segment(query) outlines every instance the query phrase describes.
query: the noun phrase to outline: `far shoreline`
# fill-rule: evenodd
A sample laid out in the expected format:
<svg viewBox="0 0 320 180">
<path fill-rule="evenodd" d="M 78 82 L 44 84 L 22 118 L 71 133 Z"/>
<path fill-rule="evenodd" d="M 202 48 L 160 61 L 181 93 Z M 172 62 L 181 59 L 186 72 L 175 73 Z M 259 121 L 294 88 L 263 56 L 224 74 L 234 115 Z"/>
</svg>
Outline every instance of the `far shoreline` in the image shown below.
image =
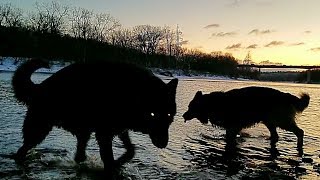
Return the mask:
<svg viewBox="0 0 320 180">
<path fill-rule="evenodd" d="M 184 75 L 182 71 L 182 70 L 163 69 L 159 68 L 148 68 L 150 71 L 158 77 L 165 80 L 169 80 L 173 78 L 177 78 L 181 80 L 188 81 L 202 80 L 211 81 L 236 81 L 249 82 L 247 81 L 256 82 L 281 83 L 302 84 L 316 84 L 314 85 L 320 84 L 320 82 L 318 83 L 314 82 L 310 83 L 297 82 L 291 81 L 265 81 L 252 79 L 240 78 L 233 78 L 226 76 L 215 75 L 207 74 L 196 73 L 192 75 Z M 13 57 L 2 57 L 2 64 L 0 64 L 0 74 L 3 73 L 14 73 L 14 72 L 19 64 L 17 61 L 20 62 L 27 59 L 28 58 L 21 58 L 17 60 Z M 53 74 L 63 68 L 67 66 L 72 63 L 68 62 L 61 61 L 57 60 L 59 61 L 52 61 L 55 63 L 49 68 L 51 69 L 43 69 L 45 68 L 40 69 L 33 73 L 44 74 L 49 74 L 47 75 Z M 168 73 L 171 75 L 162 75 L 165 74 Z"/>
</svg>

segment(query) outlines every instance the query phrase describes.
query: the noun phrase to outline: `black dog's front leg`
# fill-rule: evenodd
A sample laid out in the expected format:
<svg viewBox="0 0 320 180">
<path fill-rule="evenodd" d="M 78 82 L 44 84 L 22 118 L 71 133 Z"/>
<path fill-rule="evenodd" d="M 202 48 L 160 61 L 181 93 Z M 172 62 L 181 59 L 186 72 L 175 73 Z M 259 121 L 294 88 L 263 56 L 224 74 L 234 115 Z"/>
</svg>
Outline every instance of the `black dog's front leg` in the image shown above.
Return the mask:
<svg viewBox="0 0 320 180">
<path fill-rule="evenodd" d="M 116 164 L 119 166 L 120 166 L 126 163 L 131 160 L 134 156 L 135 152 L 135 148 L 133 144 L 131 142 L 128 131 L 125 131 L 119 135 L 120 140 L 123 142 L 125 149 L 126 147 L 126 152 L 120 157 L 116 160 Z"/>
<path fill-rule="evenodd" d="M 77 149 L 75 157 L 75 161 L 78 163 L 82 162 L 86 160 L 86 154 L 85 152 L 87 144 L 90 138 L 90 134 L 92 134 L 88 131 L 82 131 L 80 132 L 75 134 L 77 139 Z"/>
<path fill-rule="evenodd" d="M 111 136 L 107 136 L 101 132 L 96 132 L 96 139 L 100 149 L 100 155 L 102 160 L 104 164 L 104 170 L 107 176 L 111 178 L 115 173 L 118 167 L 116 167 L 116 166 L 113 155 L 112 144 L 113 137 Z"/>
<path fill-rule="evenodd" d="M 40 118 L 41 117 L 36 116 L 36 113 L 32 113 L 28 111 L 24 122 L 23 129 L 23 139 L 24 137 L 23 145 L 19 149 L 14 157 L 18 162 L 24 160 L 29 150 L 31 149 L 42 142 L 46 137 L 52 129 L 52 126 L 48 125 L 44 123 L 39 123 L 45 121 Z M 35 122 L 39 122 L 36 126 L 34 124 Z"/>
</svg>

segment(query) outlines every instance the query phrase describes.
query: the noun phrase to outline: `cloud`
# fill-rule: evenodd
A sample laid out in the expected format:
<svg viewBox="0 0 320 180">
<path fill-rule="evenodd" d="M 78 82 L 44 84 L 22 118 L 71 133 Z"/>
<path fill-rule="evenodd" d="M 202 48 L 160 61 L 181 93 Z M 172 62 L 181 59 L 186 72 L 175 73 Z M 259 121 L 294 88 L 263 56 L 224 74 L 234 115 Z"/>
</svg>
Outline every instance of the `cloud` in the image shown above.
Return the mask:
<svg viewBox="0 0 320 180">
<path fill-rule="evenodd" d="M 214 28 L 220 27 L 220 25 L 218 24 L 210 24 L 204 27 L 205 29 Z"/>
<path fill-rule="evenodd" d="M 306 34 L 310 34 L 312 32 L 308 30 L 303 32 Z"/>
<path fill-rule="evenodd" d="M 265 45 L 265 47 L 270 47 L 282 45 L 285 43 L 282 41 L 273 41 Z"/>
<path fill-rule="evenodd" d="M 238 6 L 240 2 L 240 0 L 233 0 L 233 4 L 232 2 L 231 5 L 236 6 Z"/>
<path fill-rule="evenodd" d="M 221 32 L 217 33 L 213 33 L 212 36 L 221 37 L 229 36 L 233 36 L 237 34 L 236 32 Z"/>
<path fill-rule="evenodd" d="M 236 7 L 240 5 L 240 0 L 231 0 L 225 5 L 228 7 Z"/>
<path fill-rule="evenodd" d="M 252 30 L 247 34 L 252 35 L 250 34 L 260 35 L 269 34 L 275 32 L 275 30 L 268 30 L 270 29 L 264 30 L 254 29 Z"/>
<path fill-rule="evenodd" d="M 254 29 L 252 30 L 247 34 L 258 34 L 259 32 L 259 30 L 258 29 Z"/>
<path fill-rule="evenodd" d="M 230 50 L 234 49 L 238 49 L 241 48 L 241 43 L 236 43 L 238 44 L 234 44 L 230 46 L 227 46 L 226 49 L 230 49 Z"/>
<path fill-rule="evenodd" d="M 306 44 L 303 42 L 297 42 L 299 43 L 293 43 L 289 45 L 291 46 L 300 46 Z"/>
<path fill-rule="evenodd" d="M 317 48 L 311 48 L 310 50 L 314 52 L 320 52 L 320 47 L 315 47 Z"/>
<path fill-rule="evenodd" d="M 246 49 L 255 49 L 259 46 L 256 44 L 251 44 L 253 45 L 249 45 Z"/>
<path fill-rule="evenodd" d="M 229 0 L 229 3 L 226 5 L 229 7 L 239 7 L 243 5 L 248 5 L 252 6 L 252 5 L 260 7 L 261 6 L 267 6 L 271 7 L 273 5 L 273 1 L 271 0 L 258 0 L 254 1 L 250 0 Z"/>
</svg>

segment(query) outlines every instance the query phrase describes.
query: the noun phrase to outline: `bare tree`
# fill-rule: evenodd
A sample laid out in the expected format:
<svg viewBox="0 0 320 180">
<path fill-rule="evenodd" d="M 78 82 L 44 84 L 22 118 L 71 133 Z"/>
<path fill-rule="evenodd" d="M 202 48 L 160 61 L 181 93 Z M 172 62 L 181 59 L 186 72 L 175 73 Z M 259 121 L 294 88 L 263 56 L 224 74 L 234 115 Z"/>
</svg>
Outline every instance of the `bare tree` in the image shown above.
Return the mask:
<svg viewBox="0 0 320 180">
<path fill-rule="evenodd" d="M 5 25 L 6 21 L 7 18 L 11 8 L 11 4 L 2 4 L 0 7 L 0 27 Z"/>
<path fill-rule="evenodd" d="M 214 57 L 218 57 L 223 56 L 223 52 L 221 51 L 213 51 L 209 54 L 212 55 Z"/>
<path fill-rule="evenodd" d="M 45 19 L 45 14 L 41 12 L 36 13 L 34 12 L 33 12 L 29 14 L 28 23 L 29 28 L 34 31 L 43 32 L 48 32 L 49 30 L 49 25 L 48 25 L 46 20 Z"/>
<path fill-rule="evenodd" d="M 181 31 L 177 32 L 178 31 L 170 28 L 171 27 L 166 26 L 163 28 L 164 38 L 162 41 L 162 45 L 161 43 L 162 49 L 164 49 L 166 54 L 170 56 L 178 56 L 182 52 L 181 48 L 182 42 L 183 44 L 182 37 L 182 33 Z M 179 35 L 176 34 L 179 33 Z M 178 38 L 180 39 L 177 39 Z"/>
<path fill-rule="evenodd" d="M 160 42 L 158 52 L 164 54 L 166 54 L 170 56 L 173 54 L 173 50 L 174 38 L 175 34 L 174 33 L 170 28 L 171 27 L 166 26 L 162 29 L 163 31 L 163 40 Z"/>
<path fill-rule="evenodd" d="M 4 5 L 0 5 L 0 28 L 1 26 L 14 27 L 18 27 L 22 26 L 23 22 L 23 13 L 22 9 L 16 7 L 11 4 L 2 4 Z"/>
<path fill-rule="evenodd" d="M 116 45 L 122 47 L 130 48 L 134 48 L 134 37 L 133 33 L 130 29 L 120 28 L 116 30 L 109 36 L 109 40 L 112 45 Z"/>
<path fill-rule="evenodd" d="M 92 37 L 93 25 L 93 12 L 83 8 L 75 8 L 71 11 L 70 24 L 70 31 L 71 35 L 77 38 L 80 38 L 87 39 Z"/>
<path fill-rule="evenodd" d="M 57 34 L 61 34 L 64 32 L 66 24 L 66 18 L 68 14 L 69 7 L 60 4 L 56 1 L 52 1 L 51 3 L 47 3 L 39 4 L 41 3 L 36 3 L 36 9 L 37 11 L 30 14 L 29 23 L 30 28 L 33 30 L 41 32 L 45 32 Z"/>
<path fill-rule="evenodd" d="M 141 25 L 133 28 L 134 38 L 135 36 L 135 42 L 137 46 L 137 48 L 146 53 L 147 54 L 154 54 L 159 46 L 160 42 L 164 37 L 164 32 L 161 27 L 154 26 L 148 25 Z"/>
<path fill-rule="evenodd" d="M 7 26 L 10 27 L 21 27 L 23 24 L 23 13 L 22 9 L 18 8 L 13 8 L 7 19 Z"/>
<path fill-rule="evenodd" d="M 170 56 L 174 56 L 178 57 L 183 54 L 182 45 L 183 45 L 187 43 L 188 42 L 183 40 L 182 32 L 177 28 L 178 29 L 173 29 L 167 26 L 166 25 L 163 29 L 164 37 L 162 41 L 161 42 L 160 47 L 161 53 L 164 53 Z"/>
<path fill-rule="evenodd" d="M 120 25 L 119 21 L 114 18 L 109 14 L 105 13 L 98 13 L 100 14 L 95 14 L 94 17 L 92 24 L 92 38 L 99 41 L 106 41 L 108 35 L 117 28 L 121 26 Z"/>
</svg>

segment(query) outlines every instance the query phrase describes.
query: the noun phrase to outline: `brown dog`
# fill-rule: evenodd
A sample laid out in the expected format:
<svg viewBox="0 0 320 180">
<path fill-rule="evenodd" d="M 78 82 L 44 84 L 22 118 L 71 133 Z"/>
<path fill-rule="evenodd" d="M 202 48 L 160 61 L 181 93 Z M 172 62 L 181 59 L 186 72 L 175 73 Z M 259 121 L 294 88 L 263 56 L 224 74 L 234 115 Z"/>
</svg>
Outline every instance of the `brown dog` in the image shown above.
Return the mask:
<svg viewBox="0 0 320 180">
<path fill-rule="evenodd" d="M 284 93 L 271 88 L 261 87 L 247 87 L 239 89 L 235 89 L 225 92 L 213 92 L 209 94 L 203 94 L 199 90 L 189 105 L 189 109 L 183 115 L 185 121 L 195 118 L 199 119 L 203 123 L 208 123 L 209 120 L 212 125 L 220 126 L 226 129 L 226 138 L 227 146 L 229 145 L 234 146 L 237 133 L 242 129 L 252 126 L 257 123 L 262 122 L 269 129 L 271 137 L 271 147 L 275 147 L 275 145 L 278 140 L 278 135 L 276 129 L 278 127 L 294 133 L 298 137 L 297 145 L 298 149 L 302 149 L 304 131 L 297 126 L 295 122 L 296 113 L 300 113 L 308 106 L 310 98 L 308 94 L 302 94 L 300 98 L 297 97 L 288 93 Z"/>
</svg>

